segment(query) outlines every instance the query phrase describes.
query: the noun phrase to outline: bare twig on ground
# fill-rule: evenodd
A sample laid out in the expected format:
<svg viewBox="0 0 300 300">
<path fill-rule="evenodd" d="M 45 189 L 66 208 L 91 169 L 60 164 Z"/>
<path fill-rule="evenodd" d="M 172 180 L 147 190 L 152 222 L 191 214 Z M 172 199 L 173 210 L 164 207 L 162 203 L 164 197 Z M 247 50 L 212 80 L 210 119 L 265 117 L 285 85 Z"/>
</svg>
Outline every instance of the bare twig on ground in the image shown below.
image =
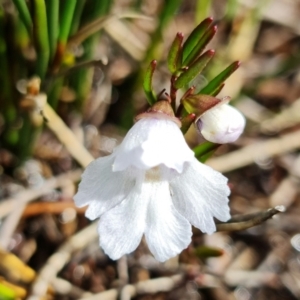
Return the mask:
<svg viewBox="0 0 300 300">
<path fill-rule="evenodd" d="M 63 212 L 66 209 L 70 208 L 75 209 L 77 213 L 82 214 L 86 211 L 86 207 L 80 208 L 76 207 L 73 201 L 71 202 L 72 201 L 68 202 L 37 202 L 28 204 L 26 208 L 24 210 L 22 217 L 26 218 L 38 215 L 45 213 L 55 214 L 59 214 Z"/>
<path fill-rule="evenodd" d="M 298 99 L 285 109 L 280 112 L 273 117 L 265 120 L 262 122 L 260 128 L 261 132 L 266 133 L 274 133 L 279 132 L 285 129 L 296 125 L 300 123 L 300 99 Z"/>
<path fill-rule="evenodd" d="M 118 277 L 120 281 L 121 285 L 124 285 L 128 283 L 129 278 L 128 269 L 127 257 L 128 256 L 124 255 L 117 261 L 117 265 Z"/>
<path fill-rule="evenodd" d="M 226 284 L 230 286 L 235 286 L 242 285 L 248 288 L 255 288 L 260 287 L 264 285 L 269 285 L 269 283 L 275 281 L 278 276 L 278 275 L 270 271 L 258 271 L 238 270 L 232 270 L 228 272 L 227 272 L 224 279 L 225 279 Z"/>
<path fill-rule="evenodd" d="M 18 205 L 9 215 L 5 220 L 3 224 L 0 229 L 0 245 L 3 249 L 7 250 L 8 249 L 11 238 L 21 218 L 26 205 L 25 203 Z"/>
<path fill-rule="evenodd" d="M 256 226 L 273 217 L 274 215 L 284 211 L 285 208 L 282 206 L 277 206 L 266 211 L 260 212 L 256 214 L 247 215 L 235 217 L 236 218 L 233 217 L 228 223 L 224 223 L 216 224 L 217 230 L 218 231 L 234 231 L 243 230 Z"/>
<path fill-rule="evenodd" d="M 233 152 L 226 154 L 222 156 L 211 159 L 207 161 L 208 165 L 221 172 L 227 172 L 246 166 L 262 159 L 264 159 L 295 150 L 300 148 L 300 131 L 294 131 L 296 132 L 289 133 L 277 138 L 270 139 L 266 141 L 255 143 Z"/>
<path fill-rule="evenodd" d="M 280 204 L 286 206 L 284 207 L 288 207 L 291 206 L 296 198 L 297 195 L 299 190 L 300 176 L 300 156 L 296 157 L 298 158 L 292 160 L 292 164 L 286 167 L 289 173 L 289 174 L 286 178 L 282 180 L 276 189 L 269 198 L 269 203 L 271 206 L 275 206 Z"/>
<path fill-rule="evenodd" d="M 49 258 L 43 267 L 37 275 L 36 279 L 32 286 L 31 294 L 29 295 L 28 300 L 36 299 L 36 297 L 44 297 L 46 294 L 49 286 L 56 277 L 58 272 L 61 270 L 70 259 L 73 252 L 80 250 L 84 248 L 94 240 L 98 237 L 96 228 L 98 223 L 96 222 L 90 225 L 79 232 L 73 236 L 67 241 L 52 255 Z"/>
<path fill-rule="evenodd" d="M 152 294 L 160 292 L 167 292 L 172 290 L 178 285 L 183 282 L 184 278 L 183 274 L 174 275 L 169 277 L 163 277 L 149 280 L 141 281 L 135 284 L 131 285 L 127 285 L 121 290 L 120 297 L 121 300 L 129 300 L 138 295 L 145 294 Z M 81 298 L 81 300 L 94 300 L 98 299 L 109 300 L 116 300 L 119 294 L 117 289 L 112 289 L 94 295 L 90 297 Z"/>
<path fill-rule="evenodd" d="M 274 0 L 272 1 L 268 1 L 266 6 L 262 13 L 264 19 L 269 20 L 279 25 L 288 27 L 292 29 L 296 34 L 300 34 L 300 25 L 298 21 L 299 17 L 298 10 L 298 2 L 289 0 Z M 239 2 L 249 7 L 257 7 L 258 3 L 254 0 L 239 0 Z"/>
<path fill-rule="evenodd" d="M 46 120 L 46 124 L 52 131 L 60 141 L 67 149 L 71 155 L 81 166 L 86 167 L 90 162 L 94 160 L 94 159 L 87 149 L 85 148 L 72 131 L 61 119 L 52 108 L 49 104 L 46 104 L 43 110 L 43 115 Z M 41 96 L 42 94 L 38 95 Z"/>
<path fill-rule="evenodd" d="M 143 42 L 139 39 L 137 37 L 121 20 L 115 19 L 113 22 L 107 23 L 105 27 L 105 31 L 116 41 L 121 45 L 123 49 L 127 51 L 133 58 L 139 61 L 143 59 L 146 49 L 146 48 Z"/>
<path fill-rule="evenodd" d="M 91 293 L 85 291 L 76 286 L 72 285 L 70 282 L 60 278 L 54 278 L 56 279 L 52 280 L 52 285 L 56 293 L 60 295 L 66 295 L 70 297 L 78 299 L 82 297 L 87 297 L 91 295 Z"/>
<path fill-rule="evenodd" d="M 18 207 L 29 202 L 36 200 L 36 199 L 49 193 L 53 190 L 57 188 L 62 187 L 67 181 L 67 183 L 71 180 L 75 182 L 80 180 L 80 177 L 82 173 L 82 170 L 78 169 L 77 170 L 71 171 L 45 181 L 44 184 L 37 189 L 36 188 L 32 189 L 28 189 L 17 194 L 12 197 L 3 200 L 0 204 L 0 219 L 6 216 Z"/>
<path fill-rule="evenodd" d="M 274 116 L 274 113 L 272 112 L 262 105 L 258 103 L 253 99 L 250 98 L 246 96 L 244 96 L 240 98 L 236 104 L 235 107 L 242 112 L 245 117 L 249 120 L 256 123 L 260 123 L 267 119 L 269 119 Z"/>
<path fill-rule="evenodd" d="M 130 300 L 131 298 L 136 296 L 140 294 L 147 294 L 145 293 L 153 294 L 155 293 L 165 291 L 163 292 L 170 291 L 173 289 L 178 285 L 183 282 L 184 278 L 185 277 L 181 274 L 177 274 L 169 277 L 163 277 L 155 279 L 147 280 L 139 282 L 137 284 L 125 286 L 121 292 L 120 299 L 123 300 Z"/>
<path fill-rule="evenodd" d="M 97 19 L 83 27 L 74 35 L 68 40 L 68 46 L 74 46 L 72 47 L 79 45 L 87 38 L 92 34 L 102 29 L 107 26 L 111 23 L 125 18 L 134 19 L 142 19 L 150 21 L 154 20 L 152 18 L 144 15 L 129 11 L 119 14 L 112 15 L 100 18 Z"/>
<path fill-rule="evenodd" d="M 105 300 L 114 300 L 118 299 L 118 295 L 119 293 L 117 289 L 112 289 L 99 293 L 95 294 L 91 296 L 85 296 L 79 299 L 82 300 L 100 300 L 98 299 Z"/>
</svg>

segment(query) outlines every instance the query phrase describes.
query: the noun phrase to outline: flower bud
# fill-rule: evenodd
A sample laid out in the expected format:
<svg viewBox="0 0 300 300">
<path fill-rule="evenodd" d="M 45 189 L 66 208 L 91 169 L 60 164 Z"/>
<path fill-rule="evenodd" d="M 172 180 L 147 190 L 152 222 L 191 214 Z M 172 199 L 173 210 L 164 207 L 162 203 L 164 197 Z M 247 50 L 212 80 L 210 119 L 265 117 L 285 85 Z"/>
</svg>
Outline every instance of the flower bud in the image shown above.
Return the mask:
<svg viewBox="0 0 300 300">
<path fill-rule="evenodd" d="M 197 128 L 205 139 L 211 142 L 220 144 L 229 143 L 236 141 L 242 133 L 244 129 L 245 125 L 245 118 L 238 110 L 231 106 L 227 104 L 221 104 L 214 107 L 206 111 L 196 122 L 196 126 Z"/>
</svg>

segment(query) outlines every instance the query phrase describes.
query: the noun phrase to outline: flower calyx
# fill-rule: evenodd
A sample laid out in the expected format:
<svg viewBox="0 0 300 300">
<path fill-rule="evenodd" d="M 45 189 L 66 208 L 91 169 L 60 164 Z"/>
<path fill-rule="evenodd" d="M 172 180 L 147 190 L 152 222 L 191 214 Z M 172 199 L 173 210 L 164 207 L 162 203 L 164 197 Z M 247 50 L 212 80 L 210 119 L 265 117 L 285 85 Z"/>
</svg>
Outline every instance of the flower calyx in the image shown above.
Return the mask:
<svg viewBox="0 0 300 300">
<path fill-rule="evenodd" d="M 219 99 L 215 97 L 208 95 L 201 94 L 195 95 L 192 94 L 181 100 L 181 102 L 187 112 L 190 114 L 192 113 L 196 115 L 196 121 L 208 110 L 216 106 L 216 105 L 220 105 L 228 102 L 230 97 L 226 97 L 222 99 Z"/>
<path fill-rule="evenodd" d="M 170 120 L 177 124 L 180 129 L 181 125 L 181 121 L 177 118 L 176 118 L 170 102 L 166 100 L 159 100 L 145 112 L 140 114 L 136 116 L 135 120 L 136 122 L 141 119 L 145 118 L 166 119 Z"/>
</svg>

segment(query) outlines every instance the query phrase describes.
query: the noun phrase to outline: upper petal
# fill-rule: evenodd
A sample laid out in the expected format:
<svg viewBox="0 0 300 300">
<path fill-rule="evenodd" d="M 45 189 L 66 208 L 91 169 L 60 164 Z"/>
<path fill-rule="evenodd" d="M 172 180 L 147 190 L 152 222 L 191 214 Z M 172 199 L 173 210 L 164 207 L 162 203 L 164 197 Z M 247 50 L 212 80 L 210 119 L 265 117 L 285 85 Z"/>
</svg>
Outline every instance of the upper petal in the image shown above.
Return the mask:
<svg viewBox="0 0 300 300">
<path fill-rule="evenodd" d="M 175 177 L 170 183 L 174 204 L 177 210 L 192 223 L 195 227 L 199 228 L 202 232 L 213 233 L 216 229 L 213 217 L 215 217 L 222 221 L 227 221 L 230 217 L 228 202 L 229 201 L 228 196 L 230 193 L 227 183 L 227 178 L 220 173 L 201 163 L 195 158 L 193 162 L 187 164 L 181 176 Z"/>
<path fill-rule="evenodd" d="M 149 192 L 150 201 L 149 202 L 147 217 L 147 224 L 145 232 L 146 241 L 150 250 L 158 261 L 164 261 L 176 255 L 188 246 L 191 241 L 191 226 L 185 218 L 177 212 L 173 205 L 170 194 L 169 185 L 167 181 L 159 181 L 152 184 L 151 190 Z"/>
<path fill-rule="evenodd" d="M 147 170 L 158 165 L 162 164 L 170 168 L 175 169 L 180 173 L 183 168 L 184 162 L 193 160 L 194 155 L 193 151 L 188 146 L 178 126 L 172 121 L 167 119 L 143 118 L 136 123 L 129 131 L 121 144 L 115 152 L 116 158 L 114 162 L 113 171 L 119 171 L 124 170 L 130 166 L 134 166 L 140 169 Z"/>
<path fill-rule="evenodd" d="M 74 197 L 75 204 L 80 207 L 91 204 L 86 213 L 86 216 L 91 219 L 94 219 L 98 217 L 103 213 L 119 203 L 129 194 L 135 183 L 134 175 L 132 177 L 129 170 L 122 172 L 112 172 L 112 166 L 114 159 L 114 155 L 111 155 L 99 158 L 90 163 L 83 173 L 81 181 L 79 185 L 77 194 Z"/>
</svg>

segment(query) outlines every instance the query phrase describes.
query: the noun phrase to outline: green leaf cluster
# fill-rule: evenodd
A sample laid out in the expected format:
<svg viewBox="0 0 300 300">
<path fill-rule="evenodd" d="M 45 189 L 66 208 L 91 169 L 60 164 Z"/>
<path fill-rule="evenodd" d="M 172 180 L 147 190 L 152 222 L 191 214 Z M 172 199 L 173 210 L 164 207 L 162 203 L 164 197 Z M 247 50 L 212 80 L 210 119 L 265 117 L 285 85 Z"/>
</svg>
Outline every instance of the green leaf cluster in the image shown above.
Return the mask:
<svg viewBox="0 0 300 300">
<path fill-rule="evenodd" d="M 77 64 L 86 66 L 85 62 L 94 60 L 94 49 L 99 38 L 101 27 L 94 25 L 108 15 L 113 1 L 107 0 L 98 1 L 90 0 L 69 0 L 65 1 L 55 0 L 12 0 L 13 10 L 7 6 L 0 6 L 0 87 L 1 91 L 0 98 L 1 113 L 4 119 L 3 134 L 2 132 L 4 146 L 11 150 L 21 161 L 31 153 L 34 140 L 40 130 L 32 121 L 30 117 L 30 109 L 21 106 L 23 96 L 16 88 L 20 80 L 28 80 L 35 76 L 41 78 L 41 90 L 47 93 L 49 103 L 55 110 L 62 92 L 63 87 L 67 85 L 74 91 L 74 108 L 81 109 L 90 92 L 92 83 L 92 70 L 87 68 L 74 68 Z M 82 29 L 88 26 L 89 30 L 83 37 L 81 34 L 81 42 L 75 46 L 83 48 L 83 55 L 78 58 L 70 42 L 75 39 Z"/>
<path fill-rule="evenodd" d="M 164 93 L 169 100 L 174 110 L 175 115 L 181 120 L 182 124 L 181 131 L 185 133 L 197 118 L 208 109 L 220 102 L 220 99 L 215 98 L 225 85 L 225 80 L 241 65 L 238 61 L 234 62 L 206 84 L 202 89 L 196 91 L 196 86 L 193 85 L 195 80 L 203 71 L 208 65 L 215 54 L 214 50 L 210 49 L 204 52 L 205 49 L 217 32 L 217 26 L 213 24 L 213 18 L 206 18 L 194 29 L 185 41 L 182 32 L 177 33 L 170 47 L 167 58 L 167 65 L 171 74 L 170 81 L 170 93 Z M 157 63 L 152 61 L 145 74 L 143 87 L 149 104 L 152 105 L 159 99 L 154 90 L 152 84 L 152 80 Z M 219 145 L 207 142 L 194 149 L 196 156 L 200 160 L 204 162 Z M 181 98 L 179 106 L 177 108 L 177 92 L 180 88 L 186 92 Z"/>
</svg>

